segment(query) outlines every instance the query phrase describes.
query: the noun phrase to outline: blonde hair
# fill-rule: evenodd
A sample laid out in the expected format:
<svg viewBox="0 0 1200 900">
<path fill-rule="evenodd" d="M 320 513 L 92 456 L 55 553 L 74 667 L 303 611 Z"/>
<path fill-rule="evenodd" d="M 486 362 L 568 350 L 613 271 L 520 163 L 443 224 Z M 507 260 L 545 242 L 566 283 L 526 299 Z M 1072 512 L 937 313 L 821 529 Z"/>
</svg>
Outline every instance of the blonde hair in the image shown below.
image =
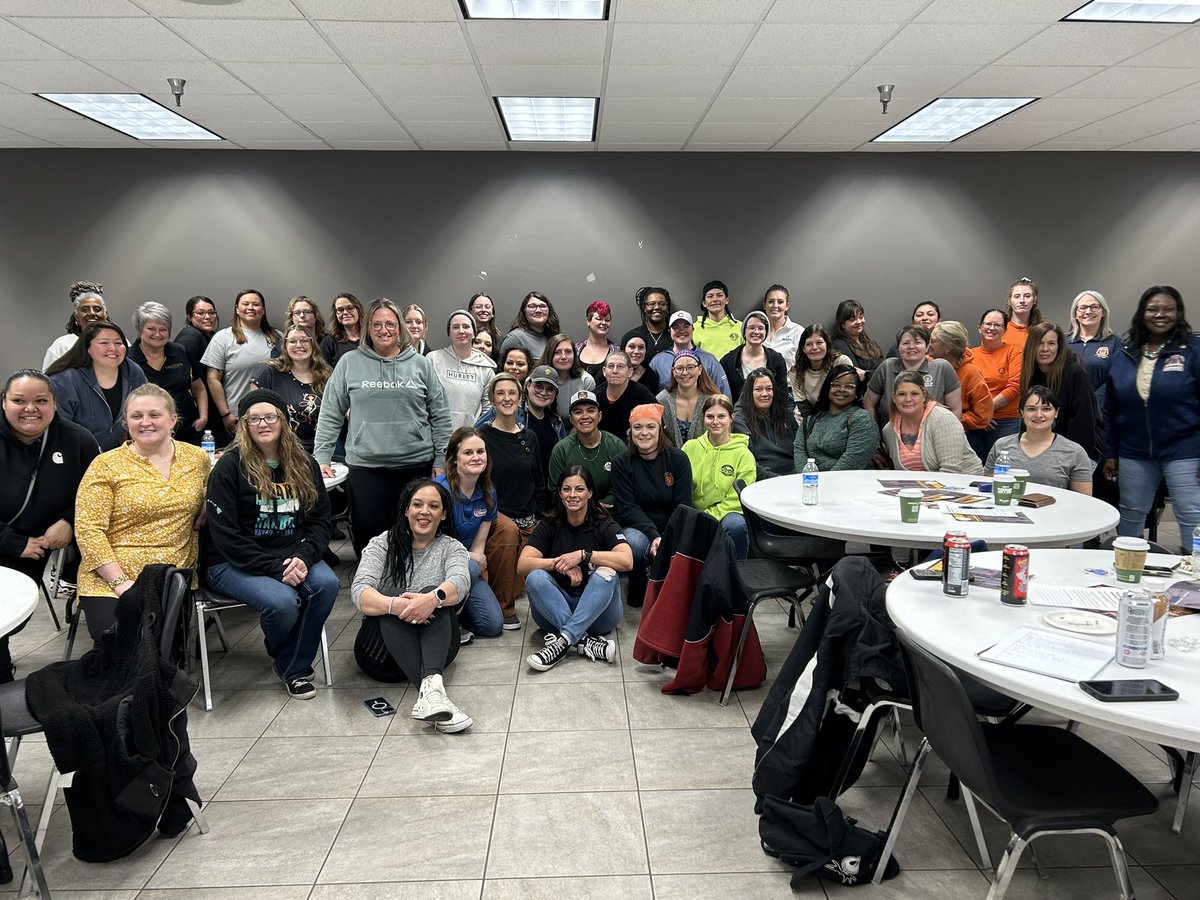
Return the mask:
<svg viewBox="0 0 1200 900">
<path fill-rule="evenodd" d="M 161 401 L 166 407 L 171 415 L 177 415 L 177 407 L 173 398 L 166 390 L 159 386 L 151 383 L 145 383 L 130 391 L 125 400 L 122 410 L 123 415 L 127 412 L 130 403 L 143 397 L 147 397 Z"/>
<path fill-rule="evenodd" d="M 318 497 L 318 491 L 313 479 L 310 458 L 291 429 L 287 425 L 284 414 L 276 409 L 282 423 L 279 446 L 279 468 L 292 488 L 303 510 L 307 515 L 315 507 Z M 241 472 L 261 497 L 277 497 L 278 486 L 273 477 L 273 472 L 260 448 L 251 437 L 250 428 L 242 415 L 235 440 L 239 452 Z"/>
<path fill-rule="evenodd" d="M 328 363 L 318 349 L 318 343 L 313 333 L 304 326 L 293 324 L 285 328 L 282 339 L 283 347 L 280 356 L 267 361 L 266 365 L 271 368 L 282 373 L 292 373 L 294 362 L 288 354 L 286 344 L 287 336 L 294 331 L 300 332 L 309 339 L 311 348 L 310 365 L 313 377 L 312 386 L 317 396 L 322 396 L 325 385 L 332 374 L 332 370 Z"/>
<path fill-rule="evenodd" d="M 961 359 L 968 345 L 968 334 L 965 327 L 959 322 L 951 320 L 938 322 L 932 329 L 931 339 L 935 339 L 945 344 L 953 355 Z"/>
</svg>

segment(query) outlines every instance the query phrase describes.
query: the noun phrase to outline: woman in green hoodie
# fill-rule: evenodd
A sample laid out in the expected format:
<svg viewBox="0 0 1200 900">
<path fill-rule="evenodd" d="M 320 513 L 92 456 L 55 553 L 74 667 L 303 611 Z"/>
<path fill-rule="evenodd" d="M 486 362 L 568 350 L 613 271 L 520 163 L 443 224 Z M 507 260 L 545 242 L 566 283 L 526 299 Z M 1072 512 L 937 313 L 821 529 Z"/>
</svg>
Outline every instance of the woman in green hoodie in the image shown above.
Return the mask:
<svg viewBox="0 0 1200 900">
<path fill-rule="evenodd" d="M 428 358 L 417 353 L 403 332 L 401 312 L 391 300 L 380 298 L 368 306 L 363 337 L 359 348 L 344 354 L 326 385 L 316 430 L 313 454 L 327 477 L 332 475 L 331 458 L 343 422 L 349 412 L 346 454 L 349 476 L 353 546 L 358 555 L 372 538 L 389 530 L 396 520 L 398 498 L 411 479 L 442 475 L 445 465 L 444 451 L 451 433 L 451 414 L 445 390 Z"/>
<path fill-rule="evenodd" d="M 748 552 L 748 532 L 741 504 L 733 483 L 741 478 L 747 485 L 755 482 L 757 467 L 746 435 L 732 433 L 734 406 L 727 396 L 718 394 L 707 398 L 703 405 L 704 434 L 686 442 L 682 448 L 691 463 L 693 484 L 693 507 L 715 517 L 732 539 L 739 559 L 746 559 Z"/>
</svg>

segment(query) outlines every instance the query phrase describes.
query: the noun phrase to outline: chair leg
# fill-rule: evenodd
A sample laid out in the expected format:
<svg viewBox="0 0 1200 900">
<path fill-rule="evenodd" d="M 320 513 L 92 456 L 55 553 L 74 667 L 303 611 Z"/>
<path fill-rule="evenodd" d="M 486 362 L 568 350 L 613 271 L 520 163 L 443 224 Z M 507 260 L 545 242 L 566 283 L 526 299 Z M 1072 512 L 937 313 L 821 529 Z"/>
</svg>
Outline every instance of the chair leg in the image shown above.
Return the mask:
<svg viewBox="0 0 1200 900">
<path fill-rule="evenodd" d="M 46 602 L 55 627 L 56 632 L 61 630 L 62 627 L 56 611 L 52 597 L 43 580 L 39 579 L 37 583 L 40 590 Z"/>
<path fill-rule="evenodd" d="M 891 717 L 894 746 L 899 765 L 906 770 L 909 764 L 907 752 L 904 742 L 902 728 L 900 720 L 900 707 L 893 707 Z"/>
<path fill-rule="evenodd" d="M 978 810 L 971 792 L 963 786 L 962 793 L 967 811 L 980 856 L 982 870 L 990 880 L 994 880 L 996 873 L 992 866 L 990 854 L 978 815 Z"/>
<path fill-rule="evenodd" d="M 986 900 L 1002 900 L 1006 893 L 1012 878 L 1016 871 L 1020 856 L 1027 842 L 1018 836 L 1013 834 L 1006 848 L 988 894 Z"/>
<path fill-rule="evenodd" d="M 323 665 L 326 685 L 328 687 L 333 685 L 327 632 L 323 625 L 321 635 L 321 642 Z"/>
<path fill-rule="evenodd" d="M 230 651 L 230 647 L 227 634 L 224 629 L 220 614 L 215 610 L 211 612 L 213 622 L 217 631 L 218 637 L 221 643 L 223 651 L 227 653 Z"/>
<path fill-rule="evenodd" d="M 736 649 L 725 688 L 719 699 L 719 706 L 726 706 L 732 690 L 736 674 L 747 638 L 752 625 L 753 614 L 760 600 L 751 602 L 746 612 L 743 630 L 739 638 L 738 645 Z"/>
<path fill-rule="evenodd" d="M 1104 832 L 1100 832 L 1106 841 L 1109 851 L 1113 869 L 1118 883 L 1119 895 L 1122 900 L 1134 900 L 1134 893 L 1129 874 L 1126 857 L 1122 843 L 1117 835 Z"/>
<path fill-rule="evenodd" d="M 877 885 L 881 883 L 888 862 L 891 857 L 898 835 L 899 829 L 902 824 L 917 788 L 919 780 L 931 749 L 928 739 L 923 738 L 915 757 L 912 769 L 907 777 L 902 793 L 898 800 L 887 829 L 885 842 L 871 883 Z"/>
<path fill-rule="evenodd" d="M 205 834 L 209 832 L 210 828 L 201 810 L 201 805 L 188 797 L 186 801 L 192 814 L 194 823 L 195 823 L 200 834 Z"/>
<path fill-rule="evenodd" d="M 1040 880 L 1044 881 L 1049 880 L 1050 875 L 1043 864 L 1037 852 L 1036 846 L 1031 842 L 1029 846 L 1029 851 L 1037 873 Z"/>
<path fill-rule="evenodd" d="M 204 607 L 202 601 L 196 601 L 197 629 L 201 662 L 201 677 L 204 688 L 206 712 L 213 709 L 209 673 L 209 666 L 207 642 L 207 637 L 204 626 Z"/>
<path fill-rule="evenodd" d="M 65 649 L 63 659 L 64 662 L 70 660 L 73 652 L 73 648 L 76 637 L 80 616 L 82 615 L 82 611 L 77 605 L 70 617 Z"/>
<path fill-rule="evenodd" d="M 1177 798 L 1176 809 L 1172 827 L 1172 831 L 1177 834 L 1181 832 L 1182 827 L 1189 800 L 1192 783 L 1196 773 L 1197 755 L 1193 750 L 1186 754 L 1181 770 L 1181 776 L 1180 787 Z"/>
<path fill-rule="evenodd" d="M 31 878 L 39 897 L 46 898 L 50 897 L 39 855 L 39 850 L 29 823 L 27 811 L 16 783 L 12 782 L 9 789 L 0 798 L 5 803 L 9 805 L 26 858 L 26 871 L 22 878 L 23 889 Z"/>
</svg>

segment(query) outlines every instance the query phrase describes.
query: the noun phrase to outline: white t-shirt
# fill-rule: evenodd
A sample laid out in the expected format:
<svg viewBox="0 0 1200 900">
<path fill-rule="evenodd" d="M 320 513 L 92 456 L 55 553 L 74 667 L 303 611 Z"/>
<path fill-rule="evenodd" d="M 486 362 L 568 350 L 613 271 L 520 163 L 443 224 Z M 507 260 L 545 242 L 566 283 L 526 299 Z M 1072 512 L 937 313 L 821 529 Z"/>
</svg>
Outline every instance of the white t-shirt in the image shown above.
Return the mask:
<svg viewBox="0 0 1200 900">
<path fill-rule="evenodd" d="M 225 328 L 215 334 L 207 347 L 201 360 L 203 365 L 223 372 L 223 383 L 228 410 L 236 416 L 238 402 L 252 387 L 250 382 L 261 366 L 269 360 L 273 346 L 262 331 L 250 331 L 243 329 L 245 343 L 237 345 L 231 328 Z"/>
</svg>

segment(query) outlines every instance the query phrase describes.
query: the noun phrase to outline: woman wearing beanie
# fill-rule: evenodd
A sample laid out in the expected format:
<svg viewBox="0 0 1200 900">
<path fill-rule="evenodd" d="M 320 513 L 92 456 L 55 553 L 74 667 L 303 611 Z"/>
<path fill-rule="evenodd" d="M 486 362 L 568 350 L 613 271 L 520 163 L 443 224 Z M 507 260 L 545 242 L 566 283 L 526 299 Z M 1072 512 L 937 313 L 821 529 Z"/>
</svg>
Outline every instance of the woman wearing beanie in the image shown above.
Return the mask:
<svg viewBox="0 0 1200 900">
<path fill-rule="evenodd" d="M 774 384 L 782 390 L 785 412 L 791 416 L 793 404 L 787 389 L 788 361 L 778 352 L 764 345 L 769 329 L 769 321 L 765 312 L 755 310 L 748 313 L 740 329 L 745 343 L 731 351 L 721 358 L 721 365 L 728 379 L 731 398 L 738 398 L 741 394 L 748 374 L 756 369 L 765 368 L 769 370 Z"/>
<path fill-rule="evenodd" d="M 476 325 L 474 317 L 466 309 L 458 309 L 448 317 L 447 334 L 450 340 L 450 347 L 430 351 L 426 355 L 444 388 L 450 409 L 452 429 L 473 425 L 480 414 L 487 386 L 495 371 L 495 363 L 488 355 L 473 347 Z"/>
<path fill-rule="evenodd" d="M 207 495 L 208 525 L 206 549 L 207 583 L 213 588 L 259 610 L 267 651 L 274 661 L 274 670 L 292 697 L 308 699 L 314 696 L 313 665 L 323 628 L 339 590 L 339 578 L 322 559 L 330 538 L 330 506 L 319 468 L 287 425 L 287 407 L 282 397 L 272 391 L 258 389 L 245 394 L 240 402 L 234 446 L 219 459 L 209 480 Z"/>
</svg>

